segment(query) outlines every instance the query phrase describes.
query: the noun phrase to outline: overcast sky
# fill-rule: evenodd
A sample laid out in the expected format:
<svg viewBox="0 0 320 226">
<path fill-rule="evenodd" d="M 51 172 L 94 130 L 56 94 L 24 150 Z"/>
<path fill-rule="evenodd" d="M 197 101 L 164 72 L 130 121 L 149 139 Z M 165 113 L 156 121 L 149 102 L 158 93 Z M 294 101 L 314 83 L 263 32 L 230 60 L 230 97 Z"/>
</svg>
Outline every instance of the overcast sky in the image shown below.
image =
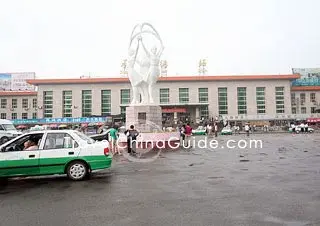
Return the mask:
<svg viewBox="0 0 320 226">
<path fill-rule="evenodd" d="M 208 61 L 208 74 L 213 75 L 291 73 L 291 67 L 320 67 L 320 32 L 319 28 L 320 18 L 320 0 L 154 0 L 11 0 L 0 0 L 0 72 L 36 72 L 37 77 L 52 78 L 78 77 L 82 75 L 119 77 L 121 60 L 126 58 L 129 39 L 132 29 L 136 23 L 149 22 L 158 30 L 166 47 L 162 59 L 168 60 L 168 75 L 188 75 L 197 74 L 198 60 L 205 57 Z"/>
</svg>

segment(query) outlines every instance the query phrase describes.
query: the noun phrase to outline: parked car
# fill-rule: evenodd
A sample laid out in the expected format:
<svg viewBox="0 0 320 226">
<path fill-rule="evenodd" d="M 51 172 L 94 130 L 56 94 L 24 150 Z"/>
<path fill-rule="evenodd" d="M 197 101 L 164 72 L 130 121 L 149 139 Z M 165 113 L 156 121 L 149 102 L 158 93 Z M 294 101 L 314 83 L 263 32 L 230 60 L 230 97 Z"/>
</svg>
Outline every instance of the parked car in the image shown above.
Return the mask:
<svg viewBox="0 0 320 226">
<path fill-rule="evenodd" d="M 13 138 L 18 136 L 22 134 L 22 132 L 17 131 L 17 130 L 11 121 L 9 120 L 0 119 L 0 145 L 3 144 Z"/>
<path fill-rule="evenodd" d="M 221 131 L 221 135 L 232 135 L 233 133 L 232 129 L 230 128 L 224 127 Z"/>
<path fill-rule="evenodd" d="M 192 129 L 192 134 L 195 135 L 205 135 L 206 133 L 206 128 L 203 126 L 199 126 L 197 129 L 193 130 Z"/>
<path fill-rule="evenodd" d="M 110 129 L 107 129 L 107 130 L 101 133 L 102 134 L 96 134 L 88 136 L 94 140 L 99 141 L 101 141 L 105 140 L 109 141 L 109 135 Z"/>
<path fill-rule="evenodd" d="M 6 179 L 11 177 L 47 175 L 60 174 L 66 174 L 72 180 L 78 181 L 84 179 L 94 171 L 111 167 L 112 160 L 112 156 L 109 152 L 109 141 L 97 142 L 80 132 L 73 130 L 44 130 L 42 131 L 35 131 L 27 133 L 15 138 L 0 146 L 0 179 Z M 34 149 L 30 150 L 24 148 L 28 140 L 37 145 L 32 145 Z"/>
<path fill-rule="evenodd" d="M 295 129 L 295 131 L 296 133 L 300 133 L 301 131 L 301 127 L 300 126 L 296 126 Z M 308 133 L 313 133 L 314 131 L 314 129 L 310 127 L 308 127 Z M 289 131 L 291 134 L 293 131 L 293 130 L 290 126 Z"/>
</svg>

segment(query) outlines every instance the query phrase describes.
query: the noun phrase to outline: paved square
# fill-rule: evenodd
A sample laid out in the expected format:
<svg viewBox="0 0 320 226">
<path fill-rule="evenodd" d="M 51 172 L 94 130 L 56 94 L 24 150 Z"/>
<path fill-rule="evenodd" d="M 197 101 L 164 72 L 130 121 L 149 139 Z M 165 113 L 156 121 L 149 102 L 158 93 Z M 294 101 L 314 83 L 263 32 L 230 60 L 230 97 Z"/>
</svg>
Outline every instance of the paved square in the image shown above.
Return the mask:
<svg viewBox="0 0 320 226">
<path fill-rule="evenodd" d="M 260 135 L 256 134 L 248 138 L 243 135 L 218 137 L 219 144 L 225 144 L 228 138 L 237 141 L 241 139 L 258 139 L 263 141 L 263 147 L 258 149 L 229 149 L 225 148 L 180 150 L 162 153 L 160 158 L 150 163 L 129 162 L 122 158 L 117 157 L 112 169 L 95 174 L 91 180 L 82 182 L 71 182 L 63 177 L 55 178 L 39 178 L 10 181 L 8 187 L 0 189 L 0 225 L 88 225 L 92 226 L 111 225 L 151 225 L 155 226 L 172 225 L 266 225 L 276 226 L 320 225 L 320 147 L 320 134 L 304 135 L 276 134 Z"/>
</svg>

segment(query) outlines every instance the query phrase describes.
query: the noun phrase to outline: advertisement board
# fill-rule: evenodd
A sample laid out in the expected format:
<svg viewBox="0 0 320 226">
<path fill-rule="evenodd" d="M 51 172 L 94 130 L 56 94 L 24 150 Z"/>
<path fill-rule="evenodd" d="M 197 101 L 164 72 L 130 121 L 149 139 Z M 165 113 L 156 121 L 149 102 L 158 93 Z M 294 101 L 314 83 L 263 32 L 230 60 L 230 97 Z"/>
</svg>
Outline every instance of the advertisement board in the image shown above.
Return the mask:
<svg viewBox="0 0 320 226">
<path fill-rule="evenodd" d="M 301 78 L 294 81 L 292 83 L 293 86 L 320 86 L 320 68 L 293 68 L 292 70 L 293 74 L 300 74 Z"/>
<path fill-rule="evenodd" d="M 55 123 L 59 124 L 60 123 L 78 123 L 76 124 L 85 123 L 91 123 L 104 122 L 108 119 L 105 117 L 84 117 L 82 118 L 51 118 L 33 119 L 17 119 L 11 120 L 13 124 L 48 124 Z"/>
<path fill-rule="evenodd" d="M 11 74 L 5 73 L 0 73 L 0 90 L 10 90 L 11 88 Z"/>
<path fill-rule="evenodd" d="M 35 90 L 35 87 L 31 85 L 26 82 L 29 79 L 35 79 L 35 73 L 33 72 L 20 72 L 18 73 L 0 73 L 0 89 L 3 90 L 11 90 L 15 91 L 22 90 L 28 90 L 32 91 Z"/>
</svg>

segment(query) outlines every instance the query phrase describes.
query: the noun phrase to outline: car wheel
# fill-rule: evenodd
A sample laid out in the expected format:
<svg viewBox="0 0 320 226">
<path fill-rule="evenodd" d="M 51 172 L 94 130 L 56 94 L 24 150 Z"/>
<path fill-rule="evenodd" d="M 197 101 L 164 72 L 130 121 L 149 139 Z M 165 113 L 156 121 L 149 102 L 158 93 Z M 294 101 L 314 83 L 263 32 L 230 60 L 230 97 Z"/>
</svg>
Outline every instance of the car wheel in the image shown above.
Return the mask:
<svg viewBox="0 0 320 226">
<path fill-rule="evenodd" d="M 2 137 L 0 140 L 0 144 L 3 144 L 7 142 L 8 140 L 9 142 L 9 138 L 7 137 Z"/>
<path fill-rule="evenodd" d="M 85 179 L 87 176 L 89 171 L 88 167 L 84 162 L 80 161 L 74 161 L 69 164 L 67 168 L 67 172 L 68 178 L 75 181 L 79 181 Z"/>
</svg>

